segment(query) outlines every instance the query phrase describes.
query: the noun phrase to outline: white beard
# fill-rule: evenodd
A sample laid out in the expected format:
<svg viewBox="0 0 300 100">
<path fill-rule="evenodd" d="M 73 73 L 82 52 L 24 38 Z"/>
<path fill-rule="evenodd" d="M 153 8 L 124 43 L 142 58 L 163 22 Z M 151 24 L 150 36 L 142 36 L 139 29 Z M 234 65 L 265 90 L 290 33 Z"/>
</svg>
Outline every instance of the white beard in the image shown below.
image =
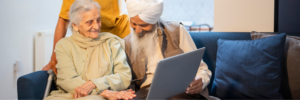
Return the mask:
<svg viewBox="0 0 300 100">
<path fill-rule="evenodd" d="M 156 42 L 157 44 L 157 39 L 158 35 L 156 29 L 153 30 L 155 31 L 145 33 L 144 36 L 139 37 L 137 33 L 135 31 L 132 33 L 130 34 L 132 34 L 131 41 L 131 48 L 133 56 L 133 60 L 136 60 L 137 55 L 141 53 L 142 52 L 144 52 L 146 57 L 150 57 L 154 55 L 155 55 L 157 47 Z"/>
</svg>

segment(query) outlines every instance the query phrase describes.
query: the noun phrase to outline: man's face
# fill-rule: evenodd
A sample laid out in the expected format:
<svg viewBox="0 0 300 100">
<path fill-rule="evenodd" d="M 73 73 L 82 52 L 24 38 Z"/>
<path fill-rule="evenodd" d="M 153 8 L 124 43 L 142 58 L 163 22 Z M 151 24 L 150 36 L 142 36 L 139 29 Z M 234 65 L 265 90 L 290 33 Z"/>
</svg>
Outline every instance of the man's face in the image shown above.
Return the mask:
<svg viewBox="0 0 300 100">
<path fill-rule="evenodd" d="M 79 31 L 79 33 L 86 37 L 90 38 L 94 38 L 93 39 L 98 37 L 99 36 L 100 26 L 101 28 L 100 14 L 97 8 L 95 7 L 89 11 L 85 12 L 81 14 L 82 18 L 82 19 L 79 24 L 78 26 L 74 24 L 73 23 L 73 27 L 75 31 Z"/>
<path fill-rule="evenodd" d="M 134 17 L 131 17 L 130 20 L 130 24 L 133 29 L 138 36 L 140 37 L 144 36 L 144 34 L 148 33 L 153 31 L 154 29 L 155 24 L 150 24 L 145 22 L 140 19 L 138 15 Z"/>
</svg>

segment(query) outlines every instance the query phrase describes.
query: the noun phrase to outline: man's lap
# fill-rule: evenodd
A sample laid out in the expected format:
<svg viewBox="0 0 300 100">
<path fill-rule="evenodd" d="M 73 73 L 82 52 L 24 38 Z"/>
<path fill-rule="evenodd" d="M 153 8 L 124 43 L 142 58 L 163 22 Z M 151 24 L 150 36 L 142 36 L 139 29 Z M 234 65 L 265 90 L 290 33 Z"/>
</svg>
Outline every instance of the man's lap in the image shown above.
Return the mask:
<svg viewBox="0 0 300 100">
<path fill-rule="evenodd" d="M 168 99 L 171 100 L 182 99 L 180 100 L 185 99 L 190 99 L 188 100 L 193 99 L 198 99 L 196 100 L 201 99 L 206 100 L 206 98 L 199 94 L 191 94 L 182 93 L 178 94 Z"/>
<path fill-rule="evenodd" d="M 169 100 L 180 99 L 206 99 L 206 98 L 199 94 L 191 94 L 182 93 L 178 94 L 170 98 L 169 99 Z M 147 95 L 148 95 L 149 89 L 142 89 L 136 92 L 136 98 L 135 96 L 134 100 L 141 100 L 146 99 Z"/>
</svg>

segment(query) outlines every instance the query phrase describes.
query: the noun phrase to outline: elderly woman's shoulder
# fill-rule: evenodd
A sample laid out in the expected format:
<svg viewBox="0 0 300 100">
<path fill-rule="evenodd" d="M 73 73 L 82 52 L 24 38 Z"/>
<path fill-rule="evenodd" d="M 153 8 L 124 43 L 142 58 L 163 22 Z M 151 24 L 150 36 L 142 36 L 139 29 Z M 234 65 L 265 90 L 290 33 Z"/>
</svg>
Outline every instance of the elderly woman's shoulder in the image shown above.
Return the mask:
<svg viewBox="0 0 300 100">
<path fill-rule="evenodd" d="M 113 34 L 108 32 L 101 32 L 100 35 L 100 37 L 106 41 L 116 40 L 120 40 L 121 38 L 116 35 Z"/>
<path fill-rule="evenodd" d="M 63 50 L 63 51 L 67 51 L 71 50 L 71 49 L 74 45 L 74 43 L 71 37 L 66 37 L 61 39 L 56 43 L 55 48 L 54 52 L 55 50 L 55 52 Z"/>
<path fill-rule="evenodd" d="M 65 37 L 61 39 L 57 42 L 56 46 L 57 45 L 69 45 L 73 44 L 73 42 L 71 38 L 72 37 Z"/>
<path fill-rule="evenodd" d="M 117 36 L 111 33 L 107 32 L 102 32 L 100 36 L 101 37 L 106 40 L 104 41 L 110 45 L 120 44 L 123 45 L 124 44 L 124 40 Z"/>
<path fill-rule="evenodd" d="M 126 42 L 130 42 L 130 40 L 132 36 L 132 34 L 127 35 L 124 39 L 125 41 Z"/>
</svg>

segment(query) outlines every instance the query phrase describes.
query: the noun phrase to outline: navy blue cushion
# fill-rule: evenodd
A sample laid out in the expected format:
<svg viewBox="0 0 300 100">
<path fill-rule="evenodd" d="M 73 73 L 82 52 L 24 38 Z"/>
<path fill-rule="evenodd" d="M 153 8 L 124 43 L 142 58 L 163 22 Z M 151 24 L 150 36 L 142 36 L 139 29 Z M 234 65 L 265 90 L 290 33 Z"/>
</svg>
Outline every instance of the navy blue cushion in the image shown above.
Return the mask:
<svg viewBox="0 0 300 100">
<path fill-rule="evenodd" d="M 221 39 L 238 40 L 251 40 L 251 37 L 249 32 L 190 32 L 190 34 L 195 44 L 198 49 L 203 47 L 207 47 L 206 48 L 205 52 L 203 56 L 203 61 L 207 64 L 208 68 L 211 72 L 213 72 L 211 77 L 209 85 L 207 87 L 210 92 L 214 78 L 216 63 L 217 45 L 217 43 L 218 39 L 223 38 Z"/>
<path fill-rule="evenodd" d="M 218 41 L 217 62 L 216 60 L 215 78 L 212 87 L 211 93 L 216 96 L 222 99 L 274 99 L 283 98 L 280 92 L 281 72 L 282 68 L 281 65 L 283 58 L 283 53 L 285 42 L 285 33 L 266 38 L 254 40 L 227 40 L 219 39 Z"/>
</svg>

